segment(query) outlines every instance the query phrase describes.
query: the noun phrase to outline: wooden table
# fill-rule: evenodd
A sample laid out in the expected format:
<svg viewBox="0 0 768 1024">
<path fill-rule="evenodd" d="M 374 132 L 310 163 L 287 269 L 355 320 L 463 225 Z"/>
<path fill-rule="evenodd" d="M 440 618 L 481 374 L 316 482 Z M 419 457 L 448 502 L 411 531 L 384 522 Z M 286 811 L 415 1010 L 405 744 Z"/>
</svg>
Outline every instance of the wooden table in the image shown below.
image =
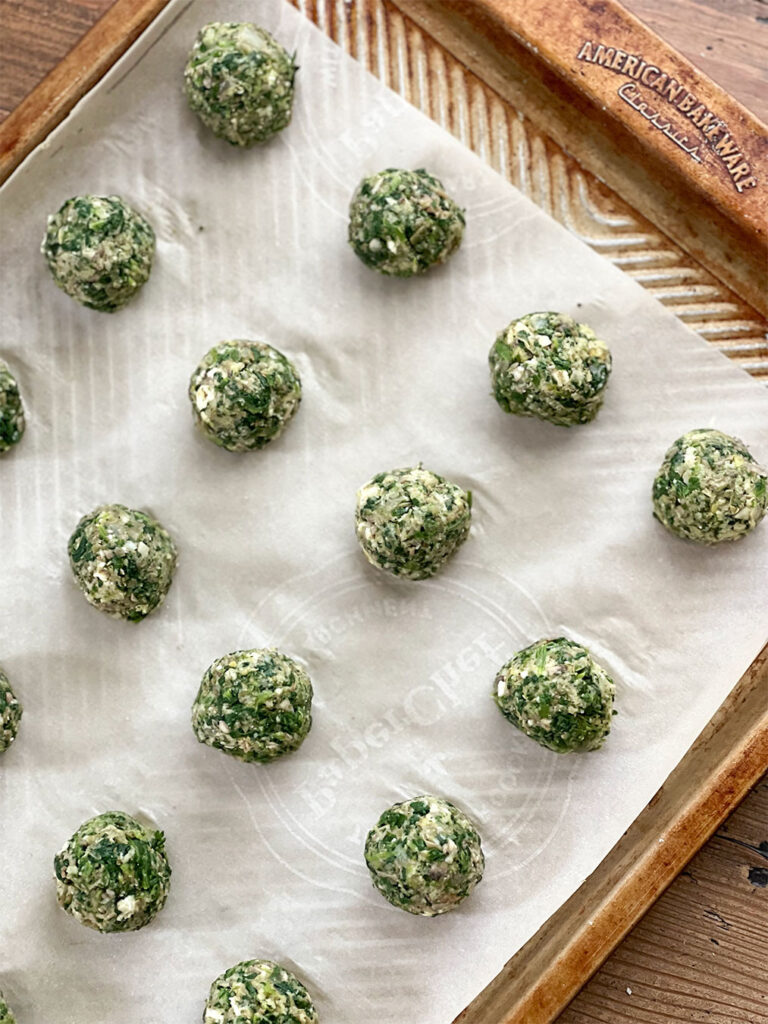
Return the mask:
<svg viewBox="0 0 768 1024">
<path fill-rule="evenodd" d="M 558 1020 L 564 1024 L 768 1024 L 768 774 L 618 948 Z M 768 0 L 624 0 L 624 4 L 760 117 L 768 122 Z M 108 7 L 113 0 L 0 0 L 0 117 L 1 121 L 61 58 Z"/>
</svg>

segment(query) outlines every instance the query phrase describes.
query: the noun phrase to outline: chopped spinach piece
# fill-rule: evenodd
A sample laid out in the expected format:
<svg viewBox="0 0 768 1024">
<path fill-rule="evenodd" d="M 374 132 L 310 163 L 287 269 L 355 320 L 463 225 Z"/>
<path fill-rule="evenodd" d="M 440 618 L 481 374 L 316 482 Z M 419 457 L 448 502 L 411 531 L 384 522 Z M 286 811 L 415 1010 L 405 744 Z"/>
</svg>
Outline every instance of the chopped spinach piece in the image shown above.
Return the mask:
<svg viewBox="0 0 768 1024">
<path fill-rule="evenodd" d="M 70 564 L 75 580 L 89 603 L 109 615 L 139 622 L 161 604 L 171 585 L 177 562 L 177 550 L 167 531 L 147 513 L 118 504 L 100 506 L 80 520 L 69 540 L 68 549 Z"/>
<path fill-rule="evenodd" d="M 125 305 L 149 278 L 155 250 L 155 234 L 149 223 L 118 196 L 98 196 L 86 195 L 68 199 L 55 214 L 49 217 L 47 229 L 41 248 L 56 283 L 65 293 L 89 308 L 104 312 L 113 312 Z"/>
<path fill-rule="evenodd" d="M 412 171 L 390 168 L 363 179 L 358 186 L 351 200 L 349 216 L 349 242 L 358 257 L 368 266 L 388 275 L 407 277 L 423 273 L 433 265 L 445 262 L 461 243 L 465 224 L 464 212 L 446 192 L 440 180 L 423 169 Z"/>
<path fill-rule="evenodd" d="M 497 337 L 488 355 L 494 396 L 500 407 L 506 412 L 524 416 L 532 416 L 566 427 L 591 421 L 597 413 L 602 403 L 612 364 L 610 351 L 589 326 L 578 323 L 565 314 L 547 312 L 529 314 L 511 322 Z"/>
<path fill-rule="evenodd" d="M 6 452 L 21 440 L 25 429 L 25 420 L 23 407 L 17 382 L 6 363 L 0 358 L 0 454 Z"/>
<path fill-rule="evenodd" d="M 312 1001 L 305 987 L 297 977 L 279 964 L 266 960 L 255 959 L 240 962 L 222 973 L 212 984 L 203 1015 L 203 1024 L 317 1024 L 318 1017 Z"/>
<path fill-rule="evenodd" d="M 465 900 L 482 878 L 484 867 L 484 858 L 479 834 L 470 819 L 449 801 L 435 796 L 425 795 L 392 806 L 382 814 L 366 838 L 365 859 L 374 885 L 391 904 L 412 914 L 432 917 L 454 910 Z"/>
<path fill-rule="evenodd" d="M 195 734 L 199 741 L 246 762 L 269 762 L 298 749 L 306 737 L 311 727 L 312 684 L 306 672 L 293 660 L 274 648 L 238 651 L 218 659 L 206 670 L 192 709 L 192 723 Z"/>
<path fill-rule="evenodd" d="M 193 373 L 188 390 L 195 420 L 202 433 L 213 443 L 230 451 L 241 452 L 261 449 L 281 434 L 298 409 L 302 394 L 300 378 L 293 363 L 278 350 L 263 342 L 236 340 L 219 343 L 208 352 Z"/>
<path fill-rule="evenodd" d="M 4 672 L 0 669 L 0 754 L 7 750 L 16 738 L 18 731 L 23 711 L 22 706 L 15 695 L 8 679 Z"/>
<path fill-rule="evenodd" d="M 768 509 L 767 487 L 768 472 L 758 464 L 742 441 L 714 429 L 704 428 L 690 431 L 678 438 L 668 450 L 654 481 L 652 490 L 653 514 L 667 529 L 681 537 L 707 545 L 740 539 L 756 527 Z"/>
<path fill-rule="evenodd" d="M 471 494 L 440 476 L 420 467 L 396 469 L 377 474 L 357 492 L 356 522 L 357 536 L 364 553 L 371 564 L 395 575 L 414 580 L 421 580 L 433 576 L 458 549 L 468 536 L 471 522 Z"/>
<path fill-rule="evenodd" d="M 13 1013 L 5 1001 L 2 992 L 0 992 L 0 1024 L 16 1024 L 16 1019 Z"/>
<path fill-rule="evenodd" d="M 541 745 L 559 753 L 595 750 L 602 745 L 610 730 L 615 692 L 614 682 L 583 646 L 566 638 L 561 637 L 539 641 L 516 653 L 499 671 L 494 682 L 493 697 L 500 710 L 513 725 Z"/>
<path fill-rule="evenodd" d="M 69 913 L 84 925 L 104 933 L 132 931 L 143 927 L 151 921 L 165 904 L 169 892 L 171 869 L 165 853 L 163 832 L 146 828 L 127 814 L 120 812 L 106 812 L 84 822 L 54 859 L 58 903 Z"/>
<path fill-rule="evenodd" d="M 267 140 L 287 126 L 291 118 L 297 67 L 294 58 L 265 30 L 252 23 L 213 22 L 200 29 L 187 62 L 184 73 L 186 95 L 191 108 L 214 134 L 237 146 L 248 147 Z"/>
</svg>

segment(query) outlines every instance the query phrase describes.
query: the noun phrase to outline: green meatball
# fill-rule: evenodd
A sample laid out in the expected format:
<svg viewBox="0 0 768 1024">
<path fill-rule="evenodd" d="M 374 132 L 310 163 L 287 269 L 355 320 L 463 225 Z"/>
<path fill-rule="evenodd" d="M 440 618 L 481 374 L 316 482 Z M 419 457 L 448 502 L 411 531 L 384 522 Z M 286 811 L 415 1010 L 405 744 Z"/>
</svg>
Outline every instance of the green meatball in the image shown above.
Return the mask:
<svg viewBox="0 0 768 1024">
<path fill-rule="evenodd" d="M 424 794 L 414 799 L 395 804 L 385 811 L 367 837 L 365 847 L 365 859 L 374 885 L 391 904 L 413 914 L 431 917 L 456 909 L 483 878 L 484 858 L 479 834 L 470 819 L 446 799 Z"/>
<path fill-rule="evenodd" d="M 207 669 L 192 708 L 192 726 L 198 740 L 246 762 L 270 762 L 299 748 L 309 732 L 311 725 L 312 684 L 306 672 L 292 659 L 273 648 L 238 651 L 218 659 Z"/>
<path fill-rule="evenodd" d="M 356 254 L 367 266 L 388 275 L 407 277 L 424 273 L 433 265 L 445 262 L 461 243 L 465 224 L 464 212 L 446 193 L 441 181 L 423 169 L 412 171 L 391 168 L 362 179 L 351 200 L 349 216 L 349 242 Z"/>
<path fill-rule="evenodd" d="M 241 452 L 261 449 L 280 435 L 296 412 L 301 400 L 301 382 L 295 367 L 285 355 L 266 343 L 241 340 L 221 342 L 207 353 L 192 375 L 188 391 L 196 423 L 206 438 L 229 451 Z"/>
<path fill-rule="evenodd" d="M 118 504 L 101 505 L 80 520 L 68 543 L 70 565 L 75 579 L 87 601 L 106 614 L 131 621 L 140 621 L 162 603 L 171 585 L 177 562 L 177 552 L 171 537 L 161 525 L 147 513 Z"/>
<path fill-rule="evenodd" d="M 0 454 L 6 452 L 21 440 L 25 429 L 25 420 L 23 407 L 17 382 L 6 363 L 0 358 Z"/>
<path fill-rule="evenodd" d="M 187 62 L 184 73 L 186 95 L 191 108 L 214 134 L 237 146 L 248 147 L 267 140 L 286 127 L 291 119 L 296 69 L 295 59 L 265 30 L 252 23 L 213 22 L 200 29 Z"/>
<path fill-rule="evenodd" d="M 318 1017 L 307 990 L 297 977 L 280 965 L 268 960 L 255 959 L 240 962 L 222 973 L 212 984 L 203 1015 L 203 1024 L 317 1024 Z"/>
<path fill-rule="evenodd" d="M 396 469 L 378 474 L 357 491 L 356 524 L 357 537 L 366 557 L 371 564 L 392 574 L 414 580 L 421 580 L 433 576 L 457 550 L 469 534 L 471 518 L 471 494 L 440 476 L 420 467 Z"/>
<path fill-rule="evenodd" d="M 615 683 L 583 646 L 565 637 L 541 640 L 515 654 L 499 671 L 494 682 L 493 696 L 498 707 L 511 723 L 542 746 L 559 753 L 594 750 L 600 748 L 610 731 L 615 693 Z"/>
<path fill-rule="evenodd" d="M 23 707 L 16 697 L 8 679 L 4 672 L 0 669 L 0 754 L 7 750 L 16 738 L 23 712 Z"/>
<path fill-rule="evenodd" d="M 155 250 L 155 234 L 149 223 L 120 197 L 84 195 L 68 199 L 55 215 L 49 217 L 47 230 L 41 248 L 56 283 L 67 294 L 89 308 L 104 312 L 113 312 L 126 304 L 149 278 Z"/>
<path fill-rule="evenodd" d="M 5 1001 L 2 992 L 0 992 L 0 1024 L 16 1024 L 16 1019 L 13 1013 Z"/>
<path fill-rule="evenodd" d="M 602 403 L 612 364 L 610 351 L 589 326 L 578 323 L 566 314 L 544 312 L 529 314 L 511 322 L 497 337 L 489 353 L 489 362 L 494 396 L 500 407 L 506 412 L 524 416 L 533 416 L 566 427 L 589 422 L 595 417 Z"/>
<path fill-rule="evenodd" d="M 695 429 L 679 437 L 668 450 L 654 481 L 652 492 L 654 515 L 667 529 L 681 537 L 707 545 L 740 539 L 756 527 L 768 509 L 767 471 L 758 464 L 742 441 L 714 429 Z"/>
<path fill-rule="evenodd" d="M 106 812 L 84 822 L 54 859 L 58 901 L 61 907 L 83 924 L 103 933 L 134 931 L 147 925 L 164 906 L 169 892 L 171 871 L 165 852 L 163 832 L 147 829 L 127 814 L 120 812 Z"/>
</svg>

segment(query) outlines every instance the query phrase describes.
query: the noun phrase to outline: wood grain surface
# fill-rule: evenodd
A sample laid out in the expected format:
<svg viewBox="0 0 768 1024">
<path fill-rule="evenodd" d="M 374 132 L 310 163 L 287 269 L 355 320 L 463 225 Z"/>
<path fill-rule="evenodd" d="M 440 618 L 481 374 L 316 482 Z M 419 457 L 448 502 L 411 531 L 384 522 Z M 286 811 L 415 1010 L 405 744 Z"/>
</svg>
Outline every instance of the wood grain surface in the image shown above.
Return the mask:
<svg viewBox="0 0 768 1024">
<path fill-rule="evenodd" d="M 560 1024 L 768 1024 L 768 779 L 767 775 L 625 940 L 560 1017 Z M 624 0 L 625 5 L 764 120 L 768 120 L 768 3 L 763 0 Z M 7 116 L 109 6 L 112 0 L 0 0 L 0 120 Z"/>
<path fill-rule="evenodd" d="M 623 0 L 624 5 L 761 119 L 768 124 L 768 0 Z"/>
<path fill-rule="evenodd" d="M 768 0 L 625 0 L 623 4 L 764 121 L 768 122 Z M 4 119 L 61 59 L 85 32 L 112 5 L 112 0 L 0 0 L 0 120 Z"/>
</svg>

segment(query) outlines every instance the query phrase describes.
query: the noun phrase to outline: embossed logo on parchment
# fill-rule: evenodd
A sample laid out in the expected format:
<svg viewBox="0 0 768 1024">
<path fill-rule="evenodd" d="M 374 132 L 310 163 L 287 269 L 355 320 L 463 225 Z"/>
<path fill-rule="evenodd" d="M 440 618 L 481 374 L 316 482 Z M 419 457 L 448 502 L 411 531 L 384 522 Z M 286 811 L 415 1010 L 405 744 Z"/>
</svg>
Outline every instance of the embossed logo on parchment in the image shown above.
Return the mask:
<svg viewBox="0 0 768 1024">
<path fill-rule="evenodd" d="M 617 89 L 618 96 L 697 163 L 702 163 L 702 151 L 710 150 L 725 169 L 736 191 L 740 193 L 759 184 L 754 171 L 727 123 L 698 99 L 685 85 L 640 55 L 590 40 L 583 40 L 577 54 L 577 60 L 598 65 L 627 78 Z M 665 105 L 670 105 L 678 116 L 670 117 L 665 110 Z"/>
<path fill-rule="evenodd" d="M 480 828 L 486 848 L 501 853 L 495 876 L 519 872 L 555 841 L 572 801 L 575 761 L 551 756 L 509 727 L 491 701 L 492 681 L 500 665 L 531 636 L 549 635 L 552 630 L 535 598 L 513 579 L 464 559 L 461 581 L 448 576 L 413 584 L 378 577 L 358 553 L 354 552 L 285 579 L 263 596 L 244 625 L 241 647 L 269 643 L 307 663 L 315 688 L 312 729 L 299 757 L 280 760 L 242 787 L 236 767 L 229 769 L 232 782 L 273 855 L 291 870 L 327 887 L 329 870 L 366 876 L 362 853 L 366 832 L 387 803 L 373 804 L 370 797 L 385 783 L 392 795 L 440 791 L 466 808 Z"/>
</svg>

